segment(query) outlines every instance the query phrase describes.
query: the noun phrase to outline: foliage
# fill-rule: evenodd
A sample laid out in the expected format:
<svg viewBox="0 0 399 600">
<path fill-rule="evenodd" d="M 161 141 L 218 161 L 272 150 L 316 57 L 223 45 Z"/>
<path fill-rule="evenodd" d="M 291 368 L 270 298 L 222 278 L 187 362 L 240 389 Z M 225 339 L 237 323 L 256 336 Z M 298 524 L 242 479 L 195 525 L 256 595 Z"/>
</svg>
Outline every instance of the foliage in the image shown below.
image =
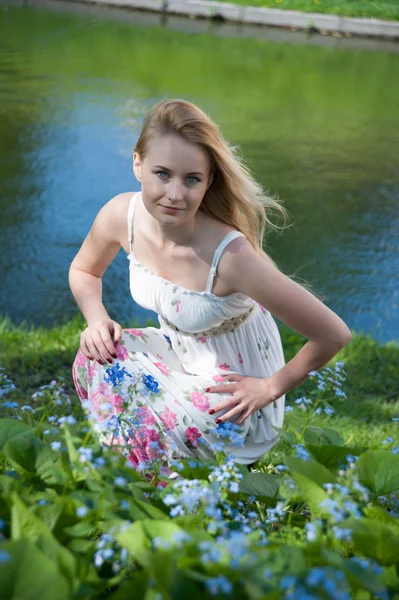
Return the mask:
<svg viewBox="0 0 399 600">
<path fill-rule="evenodd" d="M 326 13 L 338 15 L 346 17 L 370 17 L 382 19 L 395 20 L 399 20 L 399 8 L 398 3 L 394 0 L 362 0 L 235 0 L 235 3 L 247 6 L 260 6 L 268 8 L 274 8 L 307 12 L 314 13 Z"/>
<path fill-rule="evenodd" d="M 366 405 L 363 423 L 356 423 L 361 403 L 353 387 L 362 358 L 345 346 L 346 358 L 310 374 L 306 383 L 289 395 L 280 443 L 250 472 L 220 447 L 224 440 L 235 438 L 236 425 L 226 424 L 218 426 L 220 441 L 214 449 L 215 459 L 175 460 L 165 468 L 165 457 L 159 456 L 148 469 L 137 470 L 114 448 L 102 446 L 86 420 L 72 387 L 69 370 L 77 344 L 80 321 L 63 328 L 63 337 L 44 330 L 22 330 L 3 323 L 0 333 L 3 349 L 0 391 L 2 417 L 0 421 L 0 588 L 7 599 L 53 598 L 66 599 L 155 599 L 230 597 L 241 599 L 399 598 L 399 489 L 398 402 L 392 396 L 393 382 L 376 380 L 376 389 L 368 377 L 368 398 L 386 392 L 380 399 L 379 425 Z M 29 366 L 28 355 L 32 358 L 31 378 L 41 383 L 53 368 L 59 375 L 33 389 L 24 366 L 18 374 L 18 364 Z M 384 361 L 397 360 L 398 349 L 392 345 L 384 351 Z M 378 355 L 369 354 L 370 367 L 385 369 L 389 380 L 389 366 L 378 366 Z M 287 348 L 287 361 L 298 348 L 298 337 Z M 43 354 L 34 358 L 40 338 Z M 283 329 L 283 338 L 293 334 Z"/>
</svg>

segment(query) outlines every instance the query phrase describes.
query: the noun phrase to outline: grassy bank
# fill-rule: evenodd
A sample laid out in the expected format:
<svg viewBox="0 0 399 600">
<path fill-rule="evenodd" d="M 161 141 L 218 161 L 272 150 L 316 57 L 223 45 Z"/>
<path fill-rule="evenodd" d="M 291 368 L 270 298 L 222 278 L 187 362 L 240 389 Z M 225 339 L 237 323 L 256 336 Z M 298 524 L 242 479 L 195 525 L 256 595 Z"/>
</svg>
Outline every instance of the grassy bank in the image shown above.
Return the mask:
<svg viewBox="0 0 399 600">
<path fill-rule="evenodd" d="M 346 443 L 377 447 L 388 437 L 397 437 L 398 424 L 391 419 L 399 415 L 398 373 L 399 355 L 399 344 L 390 343 L 380 347 L 370 336 L 354 334 L 352 341 L 333 359 L 332 364 L 338 361 L 344 362 L 347 378 L 344 388 L 348 398 L 347 402 L 336 402 L 334 415 L 323 414 L 313 416 L 312 424 L 318 427 L 332 427 L 340 432 Z M 72 381 L 71 366 L 78 348 L 80 333 L 85 326 L 81 316 L 76 316 L 71 322 L 50 329 L 15 326 L 7 319 L 0 320 L 0 364 L 17 388 L 6 395 L 8 400 L 17 401 L 20 405 L 31 404 L 31 396 L 40 387 L 55 379 L 63 381 L 65 390 L 77 408 L 81 408 Z M 280 328 L 286 363 L 290 360 L 306 341 L 304 337 L 280 324 Z M 295 404 L 295 399 L 306 395 L 315 385 L 308 380 L 287 395 L 287 404 Z M 282 439 L 274 450 L 284 452 L 285 443 Z M 289 423 L 291 416 L 288 412 L 285 419 Z M 136 322 L 122 326 L 139 326 Z"/>
<path fill-rule="evenodd" d="M 392 20 L 399 20 L 399 3 L 395 0 L 235 0 L 236 4 L 248 6 L 259 6 L 267 8 L 276 8 L 288 10 L 296 10 L 305 12 L 324 13 L 332 14 L 347 17 L 362 17 Z M 223 1 L 231 1 L 229 0 L 220 0 Z"/>
<path fill-rule="evenodd" d="M 8 320 L 0 320 L 0 589 L 7 598 L 52 600 L 57 589 L 57 600 L 170 600 L 188 596 L 193 600 L 231 597 L 243 600 L 259 598 L 282 600 L 326 598 L 344 600 L 399 599 L 399 471 L 397 366 L 399 362 L 399 344 L 378 345 L 369 337 L 355 335 L 329 366 L 311 374 L 307 382 L 289 394 L 282 438 L 251 473 L 223 453 L 224 440 L 239 441 L 234 425 L 219 426 L 211 432 L 217 440 L 211 444 L 216 460 L 187 458 L 172 461 L 174 480 L 165 471 L 163 446 L 152 439 L 153 464 L 136 467 L 112 447 L 102 446 L 88 424 L 73 387 L 71 369 L 84 323 L 79 316 L 69 323 L 49 330 L 13 326 Z M 129 412 L 123 428 L 123 412 L 105 424 L 108 429 L 123 431 L 124 441 L 137 446 L 134 433 L 149 434 L 139 415 Z M 281 333 L 287 362 L 298 351 L 306 339 L 282 326 Z M 140 393 L 132 381 L 132 395 Z"/>
</svg>

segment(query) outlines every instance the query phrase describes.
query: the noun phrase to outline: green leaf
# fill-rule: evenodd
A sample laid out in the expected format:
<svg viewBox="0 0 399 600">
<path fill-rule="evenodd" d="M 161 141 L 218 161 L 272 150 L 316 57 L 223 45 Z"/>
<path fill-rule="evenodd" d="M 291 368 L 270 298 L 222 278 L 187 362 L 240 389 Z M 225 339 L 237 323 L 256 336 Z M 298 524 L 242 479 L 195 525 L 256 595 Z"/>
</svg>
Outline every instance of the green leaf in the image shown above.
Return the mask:
<svg viewBox="0 0 399 600">
<path fill-rule="evenodd" d="M 0 451 L 2 450 L 6 442 L 12 439 L 27 435 L 32 435 L 34 429 L 29 425 L 23 422 L 13 419 L 5 419 L 0 419 Z"/>
<path fill-rule="evenodd" d="M 292 433 L 281 428 L 275 427 L 277 426 L 272 426 L 275 431 L 279 434 L 282 439 L 284 439 L 289 442 L 290 445 L 296 443 L 296 439 Z"/>
<path fill-rule="evenodd" d="M 272 500 L 276 498 L 279 488 L 279 478 L 275 476 L 265 473 L 247 473 L 240 482 L 239 485 L 240 492 L 247 495 L 252 495 Z"/>
<path fill-rule="evenodd" d="M 388 494 L 399 489 L 399 455 L 395 455 L 387 450 L 378 450 L 376 451 L 368 451 L 361 455 L 357 461 L 355 471 L 358 474 L 360 483 L 368 488 L 373 492 L 379 495 Z"/>
<path fill-rule="evenodd" d="M 317 461 L 319 463 L 330 469 L 337 469 L 343 465 L 341 464 L 346 464 L 346 457 L 348 454 L 355 455 L 361 454 L 362 450 L 331 444 L 327 445 L 314 445 L 307 442 L 306 447 L 308 450 Z"/>
<path fill-rule="evenodd" d="M 321 516 L 326 514 L 326 509 L 320 507 L 320 503 L 328 498 L 328 494 L 313 480 L 293 470 L 292 475 L 297 483 L 305 501 L 306 501 L 309 506 L 311 511 L 314 515 Z"/>
<path fill-rule="evenodd" d="M 2 597 L 8 600 L 53 600 L 56 595 L 57 600 L 71 600 L 71 591 L 67 580 L 57 568 L 56 564 L 48 557 L 29 539 L 0 543 L 0 550 L 10 553 L 11 560 L 0 563 L 0 586 Z"/>
<path fill-rule="evenodd" d="M 18 540 L 24 538 L 35 540 L 41 535 L 52 537 L 52 533 L 42 520 L 33 513 L 28 508 L 19 498 L 15 492 L 13 492 L 11 498 L 12 498 L 11 517 L 11 536 L 13 540 Z"/>
<path fill-rule="evenodd" d="M 153 519 L 170 520 L 169 515 L 164 512 L 160 509 L 147 502 L 142 501 L 138 499 L 132 499 L 131 502 L 131 507 L 129 511 L 135 521 L 146 519 Z"/>
<path fill-rule="evenodd" d="M 96 526 L 86 521 L 82 521 L 77 523 L 74 525 L 63 528 L 64 533 L 73 538 L 87 537 L 95 531 Z"/>
<path fill-rule="evenodd" d="M 399 536 L 394 534 L 391 528 L 383 523 L 367 518 L 362 518 L 356 519 L 348 519 L 340 523 L 339 527 L 345 529 L 350 529 L 352 532 L 352 541 L 355 551 L 359 552 L 366 556 L 375 560 L 380 564 L 388 566 L 398 564 L 399 550 Z"/>
<path fill-rule="evenodd" d="M 399 536 L 399 521 L 397 517 L 393 517 L 387 513 L 384 509 L 378 506 L 366 506 L 363 511 L 367 517 L 376 521 L 383 523 L 390 528 L 393 534 Z"/>
<path fill-rule="evenodd" d="M 284 458 L 284 461 L 290 470 L 292 474 L 297 473 L 301 474 L 321 486 L 325 483 L 336 482 L 336 475 L 324 466 L 313 460 L 304 460 L 290 456 Z"/>
<path fill-rule="evenodd" d="M 183 467 L 180 471 L 180 468 L 178 472 L 183 478 L 190 479 L 196 479 L 207 480 L 210 472 L 210 467 L 215 466 L 215 461 L 210 459 L 202 458 L 204 459 L 198 459 L 191 458 L 180 460 L 180 464 Z M 194 464 L 194 466 L 190 466 L 190 464 Z"/>
<path fill-rule="evenodd" d="M 350 585 L 354 590 L 361 589 L 376 593 L 384 591 L 385 586 L 378 575 L 372 572 L 358 563 L 343 556 L 322 546 L 320 549 L 320 553 L 323 559 L 325 559 L 329 565 L 333 566 L 345 572 L 348 581 Z"/>
<path fill-rule="evenodd" d="M 36 473 L 36 458 L 39 452 L 43 447 L 43 442 L 32 433 L 19 436 L 14 436 L 5 443 L 3 447 L 3 451 L 6 456 L 16 467 L 20 467 L 25 471 L 32 474 Z"/>
<path fill-rule="evenodd" d="M 344 440 L 342 436 L 336 431 L 332 429 L 325 429 L 311 426 L 306 429 L 304 436 L 304 440 L 309 443 L 315 445 L 327 445 L 332 444 L 336 446 L 344 446 Z"/>
<path fill-rule="evenodd" d="M 153 552 L 151 540 L 155 537 L 160 537 L 166 541 L 172 541 L 172 536 L 176 533 L 182 533 L 184 530 L 173 522 L 169 520 L 149 520 L 144 519 L 134 523 L 125 531 L 116 535 L 116 540 L 132 554 L 135 560 L 145 567 L 150 567 Z"/>
</svg>

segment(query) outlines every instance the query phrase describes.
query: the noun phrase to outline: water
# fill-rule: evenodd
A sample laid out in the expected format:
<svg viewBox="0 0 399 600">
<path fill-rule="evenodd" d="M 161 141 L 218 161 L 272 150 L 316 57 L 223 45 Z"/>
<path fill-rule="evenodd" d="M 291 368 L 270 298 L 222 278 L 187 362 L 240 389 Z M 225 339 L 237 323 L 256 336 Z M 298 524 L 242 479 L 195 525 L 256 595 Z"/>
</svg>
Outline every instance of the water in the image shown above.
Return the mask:
<svg viewBox="0 0 399 600">
<path fill-rule="evenodd" d="M 289 212 L 292 226 L 279 236 L 274 234 L 266 240 L 267 248 L 282 270 L 310 283 L 328 305 L 355 331 L 369 333 L 382 343 L 399 337 L 399 56 L 394 45 L 389 46 L 358 40 L 348 41 L 350 47 L 330 37 L 318 42 L 274 30 L 263 40 L 259 29 L 253 28 L 258 37 L 246 38 L 236 26 L 218 27 L 183 19 L 163 20 L 158 16 L 80 4 L 47 1 L 38 3 L 0 4 L 1 33 L 0 58 L 0 236 L 2 241 L 0 314 L 10 316 L 13 321 L 49 325 L 71 318 L 78 310 L 68 286 L 68 268 L 100 207 L 118 192 L 140 189 L 132 171 L 132 149 L 140 131 L 142 119 L 152 105 L 167 97 L 183 98 L 197 103 L 219 123 L 226 138 L 240 146 L 254 174 L 270 192 L 279 196 Z M 113 318 L 126 323 L 136 319 L 144 326 L 154 315 L 133 303 L 128 290 L 128 262 L 122 249 L 104 276 L 104 303 Z"/>
</svg>

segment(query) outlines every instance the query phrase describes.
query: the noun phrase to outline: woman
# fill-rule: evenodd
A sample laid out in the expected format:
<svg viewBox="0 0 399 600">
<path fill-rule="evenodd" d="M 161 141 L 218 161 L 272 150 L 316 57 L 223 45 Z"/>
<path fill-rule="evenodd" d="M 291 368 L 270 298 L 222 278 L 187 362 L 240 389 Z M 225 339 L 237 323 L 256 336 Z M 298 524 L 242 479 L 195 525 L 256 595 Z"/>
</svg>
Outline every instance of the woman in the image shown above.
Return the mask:
<svg viewBox="0 0 399 600">
<path fill-rule="evenodd" d="M 165 100 L 153 108 L 147 116 L 134 152 L 134 172 L 141 185 L 141 192 L 119 194 L 102 207 L 70 268 L 70 288 L 87 322 L 73 368 L 76 390 L 102 442 L 118 445 L 136 467 L 142 469 L 155 458 L 214 456 L 221 424 L 234 423 L 234 438 L 227 448 L 237 462 L 249 465 L 263 456 L 279 439 L 278 430 L 283 424 L 285 394 L 303 382 L 310 371 L 322 368 L 352 337 L 347 325 L 312 293 L 282 273 L 261 247 L 265 226 L 273 227 L 266 214 L 270 208 L 286 213 L 277 200 L 269 198 L 222 135 L 217 125 L 194 104 L 181 100 Z M 129 260 L 131 296 L 137 303 L 158 313 L 160 328 L 124 329 L 109 316 L 102 302 L 102 276 L 121 247 Z M 286 366 L 280 336 L 273 315 L 310 340 Z"/>
</svg>

